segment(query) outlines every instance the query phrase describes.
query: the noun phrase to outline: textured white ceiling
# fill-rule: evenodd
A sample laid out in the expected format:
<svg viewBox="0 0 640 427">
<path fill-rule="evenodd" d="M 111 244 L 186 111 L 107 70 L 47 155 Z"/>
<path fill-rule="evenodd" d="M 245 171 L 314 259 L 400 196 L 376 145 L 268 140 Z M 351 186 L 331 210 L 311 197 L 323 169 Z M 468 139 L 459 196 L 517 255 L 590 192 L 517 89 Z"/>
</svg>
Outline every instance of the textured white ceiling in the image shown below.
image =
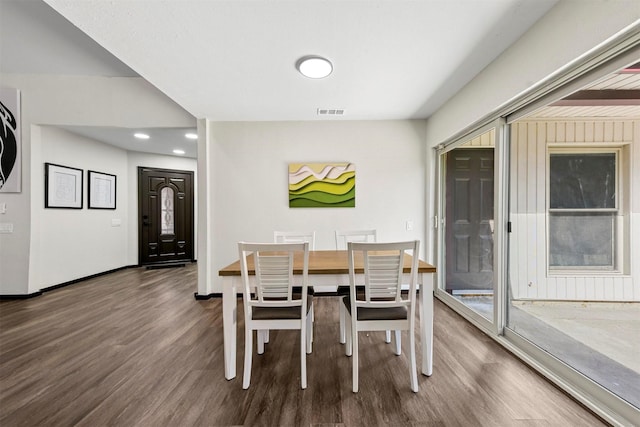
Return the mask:
<svg viewBox="0 0 640 427">
<path fill-rule="evenodd" d="M 112 77 L 116 76 L 125 77 L 137 76 L 136 72 L 132 70 L 52 9 L 41 0 L 0 0 L 0 73 L 30 74 L 93 75 Z"/>
<path fill-rule="evenodd" d="M 518 38 L 555 4 L 555 0 L 376 0 L 358 1 L 330 0 L 210 0 L 161 0 L 147 1 L 125 0 L 44 0 L 51 6 L 102 46 L 196 117 L 222 121 L 299 120 L 327 120 L 316 115 L 317 108 L 341 108 L 347 112 L 339 120 L 370 120 L 426 118 Z M 309 80 L 296 72 L 295 63 L 300 57 L 312 54 L 327 56 L 334 64 L 334 73 L 325 79 Z"/>
</svg>

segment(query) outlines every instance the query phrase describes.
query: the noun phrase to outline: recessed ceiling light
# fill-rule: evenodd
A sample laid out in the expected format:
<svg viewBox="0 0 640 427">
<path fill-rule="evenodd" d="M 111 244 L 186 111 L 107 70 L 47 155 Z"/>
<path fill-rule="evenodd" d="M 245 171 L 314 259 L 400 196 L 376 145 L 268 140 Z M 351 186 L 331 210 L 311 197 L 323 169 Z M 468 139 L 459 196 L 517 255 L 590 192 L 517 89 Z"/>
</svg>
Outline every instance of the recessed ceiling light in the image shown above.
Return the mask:
<svg viewBox="0 0 640 427">
<path fill-rule="evenodd" d="M 296 66 L 300 73 L 309 78 L 319 79 L 329 76 L 333 69 L 331 62 L 325 58 L 317 56 L 306 56 L 301 58 L 297 61 Z"/>
<path fill-rule="evenodd" d="M 185 154 L 185 151 L 180 149 L 174 149 L 173 152 L 174 154 L 183 155 Z"/>
<path fill-rule="evenodd" d="M 198 135 L 194 133 L 186 133 L 185 136 L 187 139 L 196 140 L 198 139 Z"/>
<path fill-rule="evenodd" d="M 145 139 L 145 140 L 150 138 L 151 137 L 147 134 L 141 133 L 135 133 L 134 136 L 135 137 L 139 139 Z"/>
</svg>

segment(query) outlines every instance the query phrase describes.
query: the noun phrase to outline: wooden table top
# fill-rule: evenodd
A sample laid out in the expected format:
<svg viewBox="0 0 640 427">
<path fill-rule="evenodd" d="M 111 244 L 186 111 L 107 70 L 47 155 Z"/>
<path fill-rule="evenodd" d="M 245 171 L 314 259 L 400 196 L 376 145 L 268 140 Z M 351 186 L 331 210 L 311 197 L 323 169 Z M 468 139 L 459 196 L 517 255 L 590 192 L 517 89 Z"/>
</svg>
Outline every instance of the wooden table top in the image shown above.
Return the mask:
<svg viewBox="0 0 640 427">
<path fill-rule="evenodd" d="M 322 251 L 309 251 L 309 274 L 348 274 L 349 272 L 347 251 L 327 250 Z M 233 263 L 223 268 L 218 272 L 219 276 L 241 276 L 240 261 L 238 260 Z M 362 253 L 356 252 L 354 260 L 355 264 L 355 272 L 358 274 L 364 274 Z M 422 260 L 419 260 L 418 273 L 432 273 L 436 272 L 436 268 Z M 294 274 L 302 274 L 302 257 L 294 256 Z M 404 272 L 409 273 L 412 260 L 411 256 L 405 256 L 404 261 Z M 255 274 L 253 266 L 253 257 L 249 256 L 247 264 L 250 274 Z"/>
</svg>

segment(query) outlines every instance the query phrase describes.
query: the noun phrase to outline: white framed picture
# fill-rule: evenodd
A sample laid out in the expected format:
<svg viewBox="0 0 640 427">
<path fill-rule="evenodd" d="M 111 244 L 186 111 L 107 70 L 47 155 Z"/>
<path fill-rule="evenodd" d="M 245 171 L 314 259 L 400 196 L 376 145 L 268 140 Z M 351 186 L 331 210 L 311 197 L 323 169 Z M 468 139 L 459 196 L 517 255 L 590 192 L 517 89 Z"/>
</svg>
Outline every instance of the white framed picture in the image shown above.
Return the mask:
<svg viewBox="0 0 640 427">
<path fill-rule="evenodd" d="M 116 209 L 116 187 L 117 177 L 115 175 L 89 170 L 88 173 L 88 209 Z"/>
<path fill-rule="evenodd" d="M 45 208 L 55 208 L 82 209 L 83 205 L 83 170 L 50 163 L 45 163 Z"/>
</svg>

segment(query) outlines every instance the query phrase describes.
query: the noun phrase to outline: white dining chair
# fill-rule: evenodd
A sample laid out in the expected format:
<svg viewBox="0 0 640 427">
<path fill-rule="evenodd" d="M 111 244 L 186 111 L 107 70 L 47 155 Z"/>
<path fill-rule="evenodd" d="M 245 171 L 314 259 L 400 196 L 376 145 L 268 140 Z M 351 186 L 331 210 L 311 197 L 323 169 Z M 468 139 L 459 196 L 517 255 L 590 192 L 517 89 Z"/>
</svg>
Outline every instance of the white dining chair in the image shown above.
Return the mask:
<svg viewBox="0 0 640 427">
<path fill-rule="evenodd" d="M 309 250 L 314 250 L 315 246 L 315 231 L 274 231 L 273 234 L 275 243 L 294 243 L 309 242 Z M 263 355 L 264 349 L 264 345 L 269 342 L 269 329 L 265 330 L 258 331 L 258 353 Z M 314 290 L 313 286 L 308 286 L 308 292 L 312 295 L 314 294 Z M 311 320 L 314 321 L 314 315 L 313 304 L 311 307 Z M 294 292 L 298 292 L 300 291 L 299 287 L 295 287 Z"/>
<path fill-rule="evenodd" d="M 368 229 L 366 230 L 335 230 L 335 240 L 336 250 L 346 250 L 348 242 L 377 242 L 377 230 L 373 229 Z"/>
<path fill-rule="evenodd" d="M 336 250 L 346 250 L 348 242 L 377 242 L 377 230 L 373 229 L 369 229 L 365 230 L 335 230 L 335 240 Z M 344 345 L 346 341 L 345 331 L 345 308 L 341 301 L 339 305 L 339 342 Z M 337 291 L 340 296 L 344 291 L 344 285 L 339 283 Z M 391 336 L 390 331 L 386 331 L 385 340 L 388 344 L 391 340 Z"/>
<path fill-rule="evenodd" d="M 371 331 L 394 330 L 396 334 L 396 354 L 401 355 L 400 338 L 400 331 L 408 331 L 409 344 L 410 374 L 411 390 L 418 393 L 417 369 L 415 349 L 416 287 L 417 279 L 419 241 L 385 243 L 348 243 L 348 252 L 350 287 L 350 295 L 342 301 L 346 309 L 347 331 L 346 354 L 352 356 L 352 382 L 353 392 L 358 392 L 359 349 L 358 336 L 359 331 Z M 362 256 L 365 277 L 364 292 L 356 292 L 355 269 L 355 254 L 359 252 Z M 402 291 L 404 263 L 405 257 L 409 252 L 412 257 L 408 295 L 403 296 Z"/>
<path fill-rule="evenodd" d="M 308 281 L 309 243 L 251 243 L 239 242 L 238 246 L 241 266 L 241 274 L 243 285 L 243 296 L 245 319 L 245 354 L 243 384 L 243 389 L 247 389 L 250 385 L 253 350 L 253 331 L 287 329 L 300 329 L 301 389 L 307 388 L 306 355 L 312 351 L 313 326 L 311 319 L 311 309 L 313 296 L 307 293 Z M 301 292 L 293 292 L 294 254 L 302 258 Z M 250 276 L 252 269 L 255 275 Z"/>
<path fill-rule="evenodd" d="M 309 250 L 315 250 L 315 231 L 275 231 L 273 232 L 274 238 L 274 242 L 279 243 L 290 243 L 309 242 Z"/>
</svg>

